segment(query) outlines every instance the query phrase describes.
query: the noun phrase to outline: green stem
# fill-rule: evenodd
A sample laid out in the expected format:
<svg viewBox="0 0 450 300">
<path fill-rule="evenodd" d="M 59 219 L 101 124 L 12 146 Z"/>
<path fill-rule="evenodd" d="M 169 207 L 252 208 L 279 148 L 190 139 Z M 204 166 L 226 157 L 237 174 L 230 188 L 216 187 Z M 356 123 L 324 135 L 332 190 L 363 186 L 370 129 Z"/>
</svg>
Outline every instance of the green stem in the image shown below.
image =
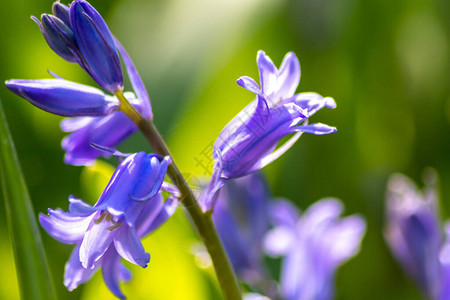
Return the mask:
<svg viewBox="0 0 450 300">
<path fill-rule="evenodd" d="M 144 118 L 139 113 L 128 101 L 121 91 L 114 93 L 121 103 L 121 109 L 138 127 L 155 151 L 158 154 L 171 157 L 172 161 L 169 165 L 167 173 L 171 180 L 177 187 L 181 195 L 180 200 L 183 204 L 190 215 L 211 257 L 217 277 L 225 299 L 230 300 L 238 300 L 242 299 L 240 288 L 235 275 L 212 220 L 211 213 L 203 213 L 203 212 L 188 184 L 179 170 L 167 146 L 152 121 Z"/>
</svg>

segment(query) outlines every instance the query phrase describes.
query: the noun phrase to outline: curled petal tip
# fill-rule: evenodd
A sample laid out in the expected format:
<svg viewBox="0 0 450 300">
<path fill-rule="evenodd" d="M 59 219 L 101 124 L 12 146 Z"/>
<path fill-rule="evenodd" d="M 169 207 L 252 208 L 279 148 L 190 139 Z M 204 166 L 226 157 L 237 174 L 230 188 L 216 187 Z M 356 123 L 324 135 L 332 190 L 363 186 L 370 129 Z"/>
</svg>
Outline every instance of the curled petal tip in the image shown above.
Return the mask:
<svg viewBox="0 0 450 300">
<path fill-rule="evenodd" d="M 336 108 L 336 104 L 335 100 L 331 97 L 326 97 L 322 100 L 326 101 L 326 102 L 325 106 L 331 109 L 332 109 Z"/>
</svg>

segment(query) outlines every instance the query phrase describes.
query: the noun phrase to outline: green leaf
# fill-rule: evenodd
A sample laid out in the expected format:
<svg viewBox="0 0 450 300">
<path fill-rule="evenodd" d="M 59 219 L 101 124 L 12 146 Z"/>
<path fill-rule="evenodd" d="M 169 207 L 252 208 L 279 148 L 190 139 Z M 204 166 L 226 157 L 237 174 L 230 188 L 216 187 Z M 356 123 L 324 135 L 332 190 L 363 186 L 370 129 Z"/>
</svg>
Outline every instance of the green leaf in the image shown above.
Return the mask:
<svg viewBox="0 0 450 300">
<path fill-rule="evenodd" d="M 0 101 L 0 170 L 10 235 L 13 245 L 13 249 L 21 296 L 22 299 L 56 299 L 56 298 L 38 226 L 34 212 L 16 154 L 13 142 L 11 138 L 3 109 Z"/>
</svg>

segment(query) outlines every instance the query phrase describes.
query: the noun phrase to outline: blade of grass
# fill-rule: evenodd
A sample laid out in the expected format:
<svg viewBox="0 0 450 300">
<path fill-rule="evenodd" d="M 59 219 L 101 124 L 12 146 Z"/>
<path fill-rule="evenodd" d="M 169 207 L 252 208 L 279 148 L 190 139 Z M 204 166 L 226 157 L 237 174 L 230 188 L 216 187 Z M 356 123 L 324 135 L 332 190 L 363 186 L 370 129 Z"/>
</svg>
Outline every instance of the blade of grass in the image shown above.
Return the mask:
<svg viewBox="0 0 450 300">
<path fill-rule="evenodd" d="M 54 290 L 38 226 L 25 182 L 20 167 L 13 142 L 11 137 L 9 131 L 3 108 L 0 100 L 0 171 L 7 216 L 8 225 L 11 241 L 12 239 L 13 249 L 21 297 L 23 299 L 57 299 Z"/>
</svg>

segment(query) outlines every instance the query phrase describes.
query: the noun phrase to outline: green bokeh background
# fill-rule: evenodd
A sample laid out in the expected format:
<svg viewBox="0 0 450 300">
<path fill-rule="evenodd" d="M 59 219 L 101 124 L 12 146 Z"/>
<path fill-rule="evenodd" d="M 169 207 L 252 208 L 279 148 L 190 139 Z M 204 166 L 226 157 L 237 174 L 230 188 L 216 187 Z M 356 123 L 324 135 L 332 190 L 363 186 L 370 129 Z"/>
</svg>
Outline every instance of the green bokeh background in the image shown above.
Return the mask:
<svg viewBox="0 0 450 300">
<path fill-rule="evenodd" d="M 433 166 L 440 175 L 442 218 L 450 217 L 450 95 L 450 2 L 443 0 L 296 0 L 164 0 L 91 0 L 92 4 L 98 9 L 133 58 L 147 86 L 152 102 L 156 124 L 168 142 L 181 169 L 188 174 L 209 175 L 195 160 L 208 161 L 202 152 L 209 147 L 225 124 L 253 98 L 234 81 L 243 74 L 258 79 L 255 60 L 257 51 L 263 48 L 278 66 L 286 52 L 294 51 L 301 61 L 302 77 L 298 92 L 313 91 L 335 98 L 338 106 L 335 110 L 322 110 L 312 120 L 336 126 L 339 132 L 326 136 L 304 135 L 289 152 L 265 170 L 275 196 L 289 198 L 303 209 L 320 198 L 330 196 L 342 199 L 348 213 L 360 213 L 367 219 L 368 229 L 360 254 L 340 269 L 336 279 L 336 299 L 421 299 L 419 291 L 404 275 L 391 256 L 383 240 L 384 197 L 387 178 L 394 172 L 403 172 L 419 183 L 424 167 Z M 64 165 L 60 142 L 64 134 L 58 129 L 60 118 L 39 110 L 10 92 L 2 84 L 0 93 L 36 212 L 45 212 L 48 207 L 66 208 L 69 193 L 95 202 L 113 168 L 103 163 L 89 169 Z M 218 299 L 217 291 L 209 269 L 200 269 L 191 251 L 196 238 L 180 210 L 175 218 L 154 235 L 144 241 L 153 257 L 148 269 L 133 268 L 134 280 L 121 286 L 130 299 Z M 0 21 L 0 80 L 48 78 L 47 68 L 67 79 L 96 85 L 80 68 L 61 59 L 48 48 L 36 25 L 28 17 L 51 11 L 51 0 L 3 0 Z M 89 283 L 70 293 L 62 285 L 63 269 L 72 247 L 58 243 L 42 232 L 54 279 L 61 299 L 112 299 L 103 284 L 100 273 Z M 12 254 L 6 226 L 4 207 L 0 208 L 0 299 L 16 299 L 18 295 Z M 150 149 L 138 132 L 119 149 L 125 152 Z"/>
</svg>

